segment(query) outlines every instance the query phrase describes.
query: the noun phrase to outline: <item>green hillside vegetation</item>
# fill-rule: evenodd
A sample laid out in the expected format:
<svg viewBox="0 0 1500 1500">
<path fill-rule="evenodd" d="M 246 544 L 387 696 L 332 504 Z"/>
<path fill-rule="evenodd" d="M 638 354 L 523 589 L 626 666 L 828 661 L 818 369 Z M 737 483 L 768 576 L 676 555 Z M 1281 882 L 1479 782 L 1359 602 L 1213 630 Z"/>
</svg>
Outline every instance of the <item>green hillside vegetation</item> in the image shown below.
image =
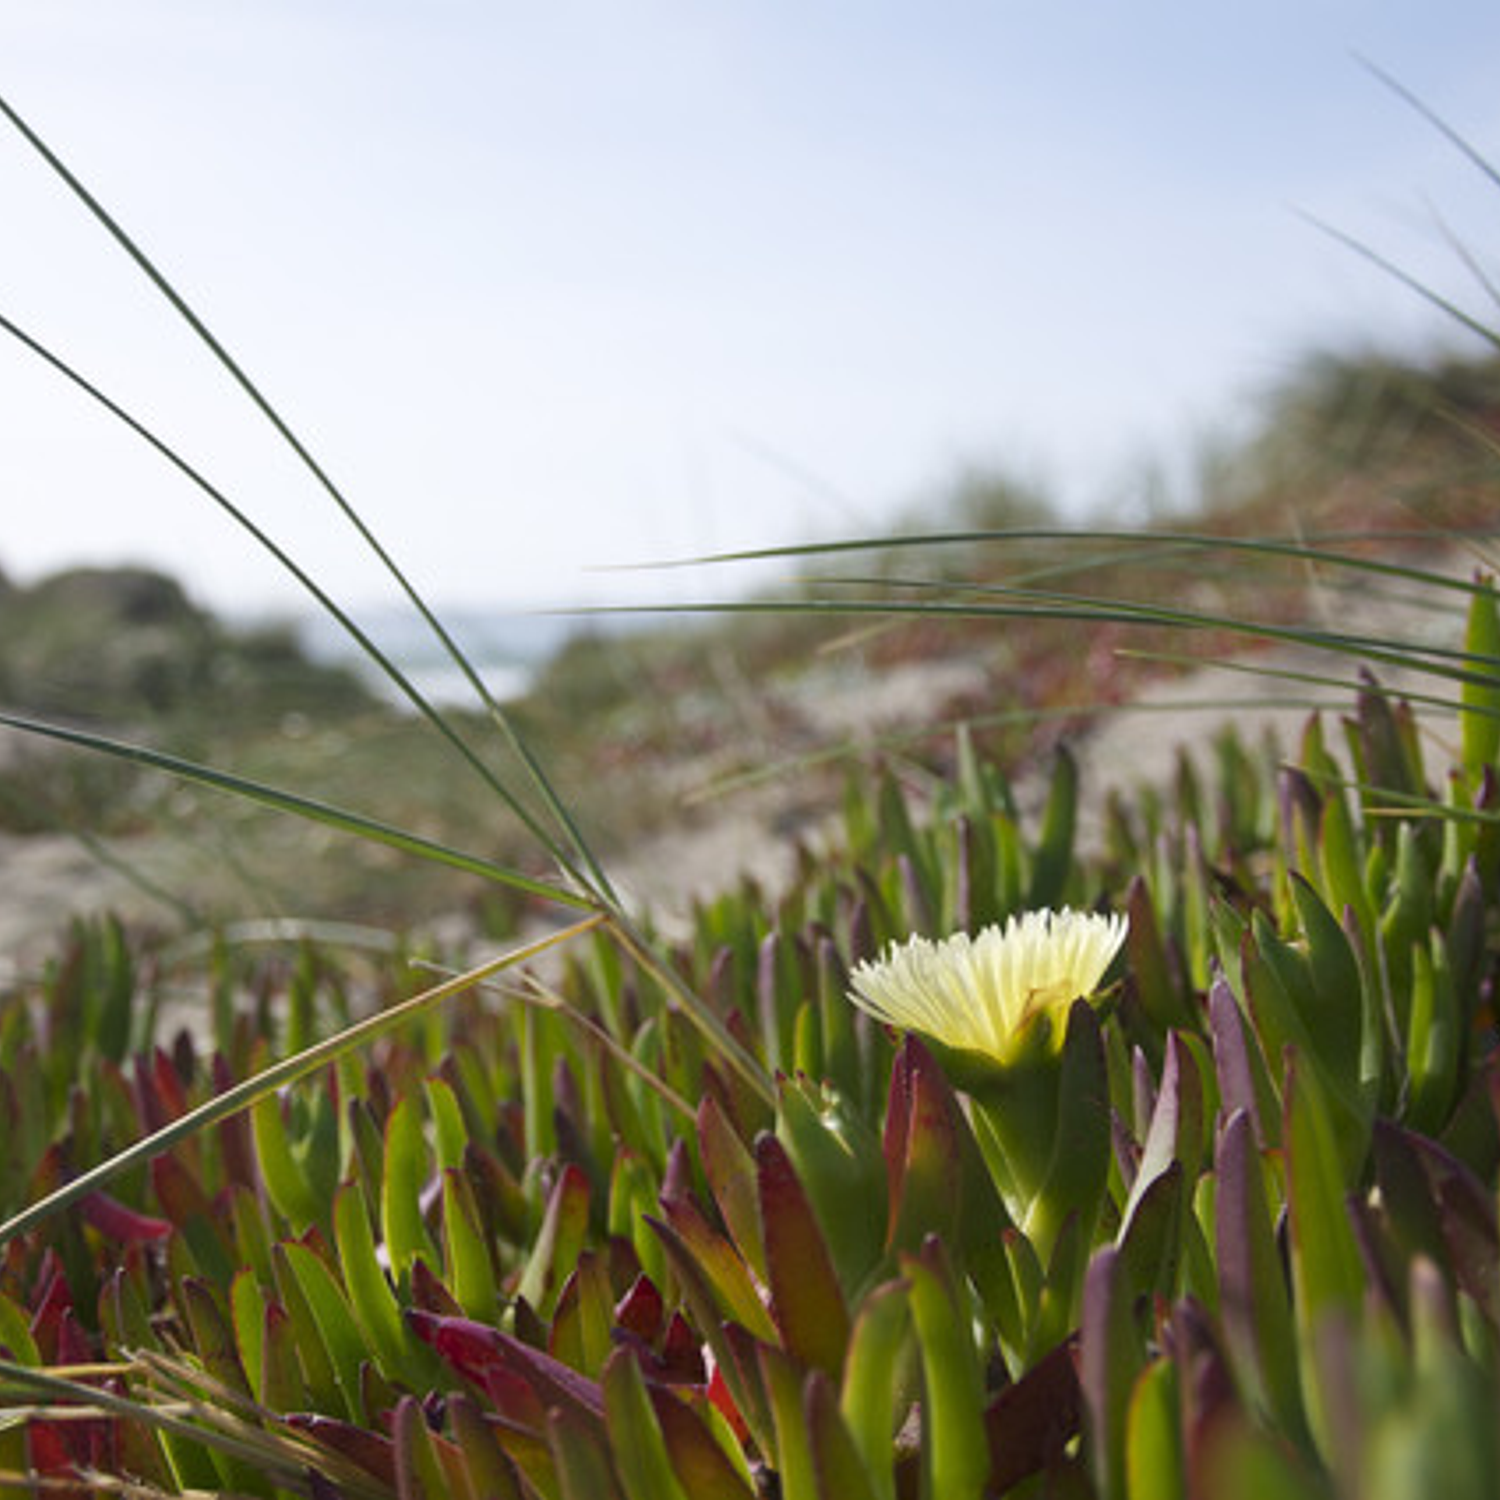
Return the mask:
<svg viewBox="0 0 1500 1500">
<path fill-rule="evenodd" d="M 231 630 L 193 602 L 177 581 L 145 568 L 70 568 L 26 586 L 0 583 L 0 692 L 11 705 L 30 711 L 113 725 L 144 723 L 193 725 L 214 722 L 232 730 L 273 724 L 280 715 L 297 713 L 336 718 L 373 706 L 372 698 L 350 671 L 309 663 L 289 627 Z"/>
</svg>

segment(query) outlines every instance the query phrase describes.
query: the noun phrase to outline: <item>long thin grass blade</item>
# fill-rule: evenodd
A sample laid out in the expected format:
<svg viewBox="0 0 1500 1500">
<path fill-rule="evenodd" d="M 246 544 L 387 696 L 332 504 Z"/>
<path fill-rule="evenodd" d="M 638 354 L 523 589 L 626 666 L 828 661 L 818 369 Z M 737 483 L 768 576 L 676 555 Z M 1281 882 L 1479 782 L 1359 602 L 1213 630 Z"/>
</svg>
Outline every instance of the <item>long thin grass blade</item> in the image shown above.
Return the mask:
<svg viewBox="0 0 1500 1500">
<path fill-rule="evenodd" d="M 1500 333 L 1464 310 L 1416 276 L 1356 237 L 1309 214 L 1302 214 L 1303 218 L 1311 225 L 1370 263 L 1469 331 L 1500 350 Z"/>
<path fill-rule="evenodd" d="M 1175 553 L 1195 554 L 1217 551 L 1285 558 L 1300 562 L 1400 578 L 1428 586 L 1471 592 L 1474 586 L 1465 580 L 1405 563 L 1356 555 L 1338 548 L 1352 543 L 1429 544 L 1435 541 L 1484 539 L 1500 535 L 1500 526 L 1464 528 L 1426 527 L 1419 529 L 1309 532 L 1286 536 L 1238 537 L 1188 531 L 1040 526 L 990 529 L 964 529 L 894 536 L 888 534 L 720 552 L 620 566 L 634 570 L 666 570 L 724 564 L 872 552 L 995 544 L 1058 543 L 1075 547 L 1082 541 L 1135 549 L 1124 559 L 1116 552 L 1067 561 L 1068 570 L 1081 570 L 1109 561 L 1157 562 Z"/>
<path fill-rule="evenodd" d="M 1493 186 L 1500 187 L 1500 172 L 1482 153 L 1411 90 L 1399 81 L 1396 77 L 1367 58 L 1359 57 L 1359 61 L 1373 76 L 1402 100 L 1441 134 L 1485 176 Z"/>
<path fill-rule="evenodd" d="M 959 592 L 1011 601 L 1005 603 L 971 602 L 950 598 L 919 600 L 868 597 L 785 600 L 705 601 L 605 608 L 592 612 L 614 614 L 815 614 L 830 617 L 898 616 L 991 619 L 1045 619 L 1097 624 L 1149 625 L 1184 630 L 1218 629 L 1250 639 L 1281 641 L 1440 676 L 1459 682 L 1489 682 L 1500 661 L 1434 645 L 1408 646 L 1380 637 L 1253 621 L 1236 615 L 1168 608 L 1115 598 L 1090 599 L 1079 595 L 998 586 L 964 585 Z M 956 589 L 952 583 L 918 579 L 840 580 L 934 592 Z M 1471 593 L 1475 585 L 1463 585 Z"/>
<path fill-rule="evenodd" d="M 9 1392 L 32 1391 L 40 1398 L 70 1404 L 57 1409 L 87 1418 L 102 1416 L 145 1424 L 236 1457 L 273 1477 L 278 1485 L 300 1492 L 308 1492 L 308 1472 L 328 1463 L 327 1451 L 307 1445 L 290 1432 L 271 1432 L 242 1425 L 233 1431 L 207 1420 L 219 1415 L 194 1403 L 151 1404 L 68 1379 L 52 1372 L 0 1359 L 0 1380 Z M 389 1492 L 355 1468 L 339 1464 L 339 1485 L 351 1494 L 381 1500 Z"/>
<path fill-rule="evenodd" d="M 535 896 L 577 908 L 593 907 L 593 898 L 562 886 L 528 877 L 481 857 L 459 851 L 366 816 L 336 806 L 144 746 L 0 710 L 0 726 L 84 748 L 158 770 L 412 854 L 501 883 Z"/>
</svg>

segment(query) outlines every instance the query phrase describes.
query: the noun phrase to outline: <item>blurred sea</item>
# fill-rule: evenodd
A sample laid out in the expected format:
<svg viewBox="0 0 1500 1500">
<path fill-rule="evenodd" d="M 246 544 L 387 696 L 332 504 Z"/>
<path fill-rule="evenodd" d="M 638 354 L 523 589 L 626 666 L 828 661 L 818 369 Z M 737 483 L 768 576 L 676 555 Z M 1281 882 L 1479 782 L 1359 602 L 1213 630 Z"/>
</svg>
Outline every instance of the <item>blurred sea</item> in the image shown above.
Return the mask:
<svg viewBox="0 0 1500 1500">
<path fill-rule="evenodd" d="M 466 608 L 439 607 L 434 611 L 464 652 L 497 701 L 502 703 L 523 695 L 540 667 L 580 628 L 578 620 L 561 615 L 517 615 Z M 478 707 L 468 682 L 420 617 L 393 608 L 354 612 L 358 623 L 423 694 L 437 707 Z M 373 665 L 334 621 L 319 613 L 298 618 L 295 624 L 303 648 L 314 660 L 350 665 L 378 692 L 401 707 L 408 701 Z"/>
</svg>

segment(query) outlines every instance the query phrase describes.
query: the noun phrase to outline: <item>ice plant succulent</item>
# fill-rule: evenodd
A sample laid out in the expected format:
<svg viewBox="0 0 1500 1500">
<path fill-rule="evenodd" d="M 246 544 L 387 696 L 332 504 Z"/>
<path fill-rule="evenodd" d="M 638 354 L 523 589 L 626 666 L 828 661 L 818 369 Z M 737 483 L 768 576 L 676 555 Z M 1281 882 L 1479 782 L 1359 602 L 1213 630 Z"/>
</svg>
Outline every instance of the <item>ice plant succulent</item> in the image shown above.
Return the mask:
<svg viewBox="0 0 1500 1500">
<path fill-rule="evenodd" d="M 992 925 L 973 937 L 961 932 L 936 943 L 919 935 L 891 948 L 879 961 L 859 964 L 851 974 L 852 1000 L 881 1022 L 920 1033 L 952 1051 L 978 1054 L 1003 1066 L 1025 1049 L 1039 1020 L 1048 1020 L 1048 1045 L 1061 1045 L 1063 1023 L 1074 1000 L 1092 995 L 1123 942 L 1127 927 L 1126 918 L 1063 910 L 1037 910 L 1011 916 L 1004 926 Z"/>
<path fill-rule="evenodd" d="M 1005 924 L 935 942 L 920 936 L 891 947 L 879 962 L 860 964 L 851 975 L 851 1000 L 880 1021 L 921 1035 L 948 1075 L 973 1101 L 972 1120 L 998 1189 L 1044 1258 L 1070 1214 L 1091 1225 L 1103 1195 L 1109 1148 L 1108 1086 L 1097 1023 L 1088 1004 L 1125 939 L 1126 918 L 1044 908 L 1012 916 Z"/>
</svg>

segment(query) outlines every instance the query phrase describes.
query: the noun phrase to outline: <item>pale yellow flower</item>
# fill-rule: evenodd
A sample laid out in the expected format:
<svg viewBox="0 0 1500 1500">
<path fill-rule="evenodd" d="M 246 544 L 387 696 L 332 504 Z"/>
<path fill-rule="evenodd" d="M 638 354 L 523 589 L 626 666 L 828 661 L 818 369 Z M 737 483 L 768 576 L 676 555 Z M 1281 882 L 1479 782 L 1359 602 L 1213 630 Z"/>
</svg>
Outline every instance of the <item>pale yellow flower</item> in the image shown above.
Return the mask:
<svg viewBox="0 0 1500 1500">
<path fill-rule="evenodd" d="M 920 1032 L 953 1049 L 981 1053 L 1002 1062 L 1012 1057 L 1026 1023 L 1041 1014 L 1051 1016 L 1059 1033 L 1074 1000 L 1091 995 L 1126 937 L 1127 919 L 1065 910 L 1038 910 L 1011 917 L 1003 927 L 989 926 L 974 937 L 961 933 L 937 942 L 918 936 L 892 946 L 879 961 L 858 964 L 851 974 L 851 999 L 877 1019 L 898 1028 Z"/>
</svg>

